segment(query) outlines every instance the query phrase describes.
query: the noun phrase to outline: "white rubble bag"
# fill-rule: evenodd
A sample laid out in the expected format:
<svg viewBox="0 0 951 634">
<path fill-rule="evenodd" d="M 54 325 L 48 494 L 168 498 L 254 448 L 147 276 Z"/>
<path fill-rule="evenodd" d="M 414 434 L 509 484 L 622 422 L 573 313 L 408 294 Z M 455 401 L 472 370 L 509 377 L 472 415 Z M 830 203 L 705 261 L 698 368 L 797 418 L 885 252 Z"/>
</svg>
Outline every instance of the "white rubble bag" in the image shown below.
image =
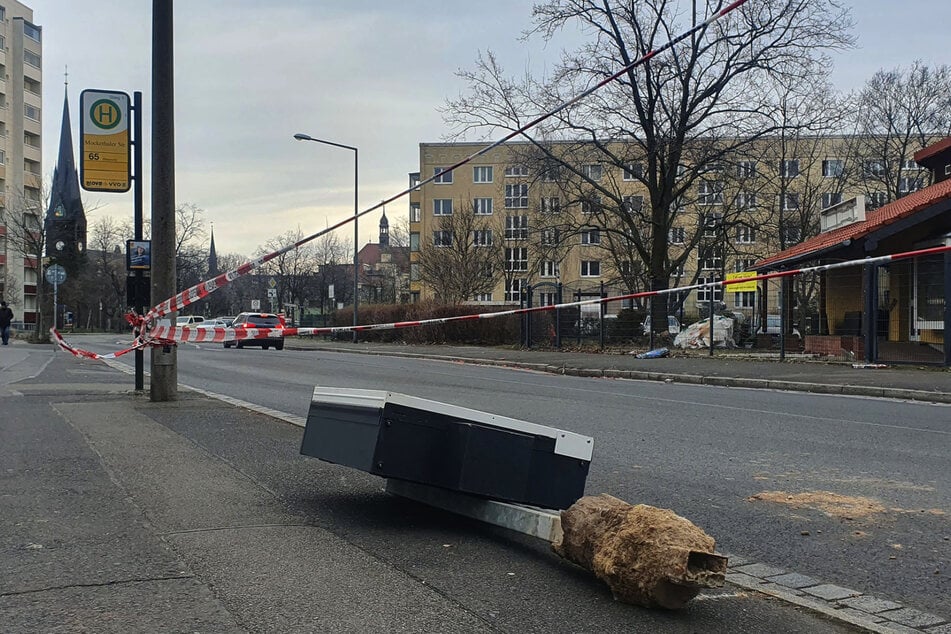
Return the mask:
<svg viewBox="0 0 951 634">
<path fill-rule="evenodd" d="M 674 340 L 674 346 L 684 349 L 701 349 L 710 347 L 710 319 L 704 319 L 693 324 L 682 330 Z M 734 320 L 723 316 L 715 315 L 713 326 L 713 346 L 721 348 L 731 348 L 735 347 L 733 334 Z"/>
</svg>

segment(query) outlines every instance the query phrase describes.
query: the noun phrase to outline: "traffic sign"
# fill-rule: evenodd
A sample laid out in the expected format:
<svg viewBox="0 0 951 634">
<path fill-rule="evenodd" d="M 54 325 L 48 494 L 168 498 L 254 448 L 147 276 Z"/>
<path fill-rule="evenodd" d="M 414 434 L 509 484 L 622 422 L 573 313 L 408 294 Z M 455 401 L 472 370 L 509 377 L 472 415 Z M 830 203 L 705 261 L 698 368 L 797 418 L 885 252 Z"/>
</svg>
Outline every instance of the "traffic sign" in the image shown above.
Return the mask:
<svg viewBox="0 0 951 634">
<path fill-rule="evenodd" d="M 251 309 L 252 311 L 256 311 L 260 310 L 260 300 L 258 299 L 252 299 L 250 303 L 251 303 Z"/>
<path fill-rule="evenodd" d="M 80 97 L 81 106 L 80 129 L 82 141 L 81 184 L 84 189 L 91 191 L 119 193 L 129 191 L 131 184 L 130 99 L 128 94 L 116 91 L 83 90 Z"/>
<path fill-rule="evenodd" d="M 277 290 L 273 288 L 269 288 L 268 290 L 267 288 L 267 297 L 270 299 L 276 299 L 277 295 Z"/>
<path fill-rule="evenodd" d="M 62 284 L 66 279 L 66 272 L 64 268 L 56 263 L 48 267 L 45 273 L 45 278 L 48 283 L 56 285 Z"/>
</svg>

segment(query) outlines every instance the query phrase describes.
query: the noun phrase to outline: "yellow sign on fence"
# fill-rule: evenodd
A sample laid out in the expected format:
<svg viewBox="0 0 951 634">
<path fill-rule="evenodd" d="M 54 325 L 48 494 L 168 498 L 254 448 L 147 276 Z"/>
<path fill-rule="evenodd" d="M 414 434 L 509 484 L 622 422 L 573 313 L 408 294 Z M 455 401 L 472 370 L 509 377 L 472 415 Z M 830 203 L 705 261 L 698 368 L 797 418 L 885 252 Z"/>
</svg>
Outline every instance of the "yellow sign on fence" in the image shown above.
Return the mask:
<svg viewBox="0 0 951 634">
<path fill-rule="evenodd" d="M 757 290 L 757 281 L 744 282 L 738 282 L 725 285 L 726 292 L 748 292 Z M 738 272 L 736 273 L 728 273 L 726 276 L 726 281 L 755 277 L 758 273 L 754 272 Z"/>
<path fill-rule="evenodd" d="M 112 192 L 127 192 L 131 186 L 130 101 L 128 94 L 116 91 L 84 90 L 80 95 L 81 115 L 80 119 L 82 143 L 81 180 L 82 187 L 89 191 Z"/>
</svg>

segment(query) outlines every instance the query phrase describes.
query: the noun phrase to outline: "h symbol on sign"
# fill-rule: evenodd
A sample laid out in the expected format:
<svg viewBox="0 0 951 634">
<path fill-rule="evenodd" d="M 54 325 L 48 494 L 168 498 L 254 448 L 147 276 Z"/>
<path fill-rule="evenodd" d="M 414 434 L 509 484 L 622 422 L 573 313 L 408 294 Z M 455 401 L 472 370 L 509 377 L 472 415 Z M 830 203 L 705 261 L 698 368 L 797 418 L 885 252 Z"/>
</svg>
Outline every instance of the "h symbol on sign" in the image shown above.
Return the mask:
<svg viewBox="0 0 951 634">
<path fill-rule="evenodd" d="M 113 117 L 115 113 L 115 109 L 105 104 L 100 104 L 96 110 L 96 120 L 102 124 L 109 124 L 113 122 Z"/>
</svg>

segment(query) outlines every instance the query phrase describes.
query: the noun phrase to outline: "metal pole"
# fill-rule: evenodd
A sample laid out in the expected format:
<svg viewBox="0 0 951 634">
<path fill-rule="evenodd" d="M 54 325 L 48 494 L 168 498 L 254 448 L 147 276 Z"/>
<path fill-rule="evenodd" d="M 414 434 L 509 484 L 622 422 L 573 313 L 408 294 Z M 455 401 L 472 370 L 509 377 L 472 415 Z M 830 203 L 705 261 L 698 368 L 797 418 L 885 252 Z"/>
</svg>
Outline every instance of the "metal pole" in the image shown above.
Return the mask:
<svg viewBox="0 0 951 634">
<path fill-rule="evenodd" d="M 53 294 L 53 312 L 54 322 L 53 327 L 58 330 L 58 313 L 59 315 L 58 306 L 58 283 L 54 280 L 57 278 L 54 278 L 53 289 L 54 293 Z"/>
<path fill-rule="evenodd" d="M 135 91 L 133 97 L 133 107 L 134 111 L 133 124 L 134 137 L 133 141 L 134 197 L 134 239 L 140 242 L 143 238 L 143 187 L 142 132 L 142 91 Z M 140 348 L 134 351 L 134 389 L 138 391 L 144 390 L 144 351 Z M 144 274 L 141 270 L 134 271 L 136 296 L 138 300 Z M 141 305 L 141 301 L 136 301 L 133 307 L 138 315 L 144 314 L 145 307 Z"/>
<path fill-rule="evenodd" d="M 353 292 L 354 296 L 353 309 L 353 325 L 355 328 L 358 324 L 359 261 L 358 230 L 358 150 L 354 146 L 353 150 L 354 154 L 354 269 Z M 352 334 L 352 343 L 358 343 L 358 334 L 355 329 Z"/>
<path fill-rule="evenodd" d="M 152 297 L 173 297 L 176 291 L 175 234 L 174 123 L 173 38 L 173 0 L 153 0 L 152 7 L 152 159 L 151 163 L 152 229 L 151 273 Z M 173 401 L 177 396 L 177 348 L 172 346 L 151 349 L 150 399 L 154 402 Z M 173 325 L 177 314 L 173 312 L 167 315 Z"/>
</svg>

